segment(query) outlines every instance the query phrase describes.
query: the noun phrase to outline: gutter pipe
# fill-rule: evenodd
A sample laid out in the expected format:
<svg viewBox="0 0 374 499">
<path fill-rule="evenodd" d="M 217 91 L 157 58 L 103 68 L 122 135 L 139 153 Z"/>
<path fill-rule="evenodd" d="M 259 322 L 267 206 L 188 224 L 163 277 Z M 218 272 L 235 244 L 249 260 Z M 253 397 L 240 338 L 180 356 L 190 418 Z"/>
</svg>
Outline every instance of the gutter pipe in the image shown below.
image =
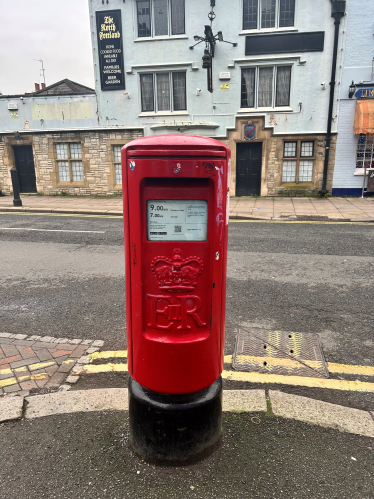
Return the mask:
<svg viewBox="0 0 374 499">
<path fill-rule="evenodd" d="M 321 198 L 327 194 L 327 179 L 331 141 L 331 134 L 333 114 L 334 98 L 335 93 L 337 56 L 339 39 L 339 32 L 341 20 L 345 14 L 346 4 L 346 0 L 331 0 L 332 16 L 335 20 L 335 31 L 333 53 L 332 71 L 331 75 L 329 108 L 327 129 L 324 165 L 322 187 L 320 192 Z"/>
</svg>

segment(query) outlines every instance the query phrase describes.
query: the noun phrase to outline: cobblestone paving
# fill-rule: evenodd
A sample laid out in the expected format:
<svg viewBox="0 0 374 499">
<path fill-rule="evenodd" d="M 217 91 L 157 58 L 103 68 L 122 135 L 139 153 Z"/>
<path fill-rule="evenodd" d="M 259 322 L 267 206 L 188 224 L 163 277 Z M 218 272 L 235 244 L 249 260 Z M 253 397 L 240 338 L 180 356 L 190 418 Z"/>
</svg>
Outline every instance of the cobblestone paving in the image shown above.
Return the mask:
<svg viewBox="0 0 374 499">
<path fill-rule="evenodd" d="M 0 397 L 13 394 L 26 395 L 30 390 L 47 389 L 57 389 L 62 385 L 75 365 L 81 363 L 87 363 L 85 355 L 98 351 L 105 343 L 101 340 L 88 340 L 60 338 L 45 336 L 30 336 L 23 334 L 0 333 Z"/>
</svg>

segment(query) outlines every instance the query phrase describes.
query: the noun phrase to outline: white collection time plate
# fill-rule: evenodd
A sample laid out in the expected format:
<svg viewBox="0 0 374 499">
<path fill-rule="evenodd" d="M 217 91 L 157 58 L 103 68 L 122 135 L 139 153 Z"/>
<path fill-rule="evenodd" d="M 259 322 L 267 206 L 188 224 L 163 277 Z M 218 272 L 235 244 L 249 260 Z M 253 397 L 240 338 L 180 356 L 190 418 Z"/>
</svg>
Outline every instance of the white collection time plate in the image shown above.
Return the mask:
<svg viewBox="0 0 374 499">
<path fill-rule="evenodd" d="M 207 241 L 207 228 L 208 204 L 206 200 L 147 200 L 147 233 L 149 241 Z"/>
</svg>

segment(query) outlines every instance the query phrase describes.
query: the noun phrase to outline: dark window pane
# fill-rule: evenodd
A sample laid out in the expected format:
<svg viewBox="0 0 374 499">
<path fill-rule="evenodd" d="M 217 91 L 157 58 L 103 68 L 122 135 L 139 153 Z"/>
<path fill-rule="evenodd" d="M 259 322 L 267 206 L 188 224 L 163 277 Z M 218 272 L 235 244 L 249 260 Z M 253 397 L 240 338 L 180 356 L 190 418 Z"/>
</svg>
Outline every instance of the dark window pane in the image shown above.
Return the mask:
<svg viewBox="0 0 374 499">
<path fill-rule="evenodd" d="M 289 106 L 290 102 L 290 91 L 291 71 L 291 67 L 290 66 L 286 67 L 277 67 L 277 76 L 276 99 L 276 107 L 281 106 Z"/>
<path fill-rule="evenodd" d="M 186 73 L 182 72 L 183 73 L 173 73 L 173 107 L 174 111 L 187 110 L 186 101 Z"/>
<path fill-rule="evenodd" d="M 153 74 L 144 74 L 140 76 L 141 89 L 141 93 L 142 111 L 145 112 L 150 111 L 154 111 L 154 104 L 153 81 Z"/>
<path fill-rule="evenodd" d="M 154 22 L 155 36 L 168 35 L 168 9 L 167 0 L 154 0 Z"/>
<path fill-rule="evenodd" d="M 171 0 L 171 15 L 172 31 L 172 35 L 185 34 L 185 9 L 184 0 Z"/>
<path fill-rule="evenodd" d="M 255 105 L 255 67 L 250 69 L 242 69 L 242 81 L 241 102 L 241 108 L 253 108 Z"/>
<path fill-rule="evenodd" d="M 282 27 L 294 26 L 295 0 L 280 0 L 279 26 Z"/>
<path fill-rule="evenodd" d="M 272 107 L 273 103 L 273 93 L 272 95 L 273 87 L 273 67 L 269 68 L 259 68 L 258 99 L 258 107 Z"/>
<path fill-rule="evenodd" d="M 169 73 L 161 73 L 157 75 L 157 111 L 170 111 L 170 82 Z"/>
<path fill-rule="evenodd" d="M 137 7 L 138 29 L 138 37 L 151 37 L 151 29 L 150 6 L 150 0 L 137 0 Z"/>
<path fill-rule="evenodd" d="M 258 0 L 243 0 L 243 29 L 246 30 L 253 29 L 257 29 L 258 6 Z"/>
<path fill-rule="evenodd" d="M 276 4 L 276 0 L 261 0 L 261 28 L 271 28 L 275 27 L 275 20 Z"/>
<path fill-rule="evenodd" d="M 284 145 L 284 157 L 296 157 L 297 153 L 297 142 L 285 142 Z"/>
</svg>

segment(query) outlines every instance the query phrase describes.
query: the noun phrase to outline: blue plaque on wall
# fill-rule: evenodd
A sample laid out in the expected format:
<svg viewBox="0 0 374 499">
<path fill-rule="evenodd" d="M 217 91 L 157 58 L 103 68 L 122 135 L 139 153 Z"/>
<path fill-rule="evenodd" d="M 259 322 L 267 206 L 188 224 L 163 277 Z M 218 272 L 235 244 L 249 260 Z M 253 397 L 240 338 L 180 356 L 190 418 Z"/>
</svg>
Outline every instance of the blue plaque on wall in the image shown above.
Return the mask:
<svg viewBox="0 0 374 499">
<path fill-rule="evenodd" d="M 361 88 L 356 91 L 355 96 L 359 99 L 374 99 L 374 87 L 370 87 L 372 88 Z"/>
<path fill-rule="evenodd" d="M 108 11 L 96 11 L 96 20 L 98 44 L 98 51 L 100 70 L 101 90 L 116 90 L 125 88 L 122 35 L 121 10 L 110 10 Z"/>
<path fill-rule="evenodd" d="M 256 129 L 255 125 L 245 125 L 244 128 L 244 138 L 247 140 L 253 140 L 255 137 L 256 133 Z"/>
</svg>

